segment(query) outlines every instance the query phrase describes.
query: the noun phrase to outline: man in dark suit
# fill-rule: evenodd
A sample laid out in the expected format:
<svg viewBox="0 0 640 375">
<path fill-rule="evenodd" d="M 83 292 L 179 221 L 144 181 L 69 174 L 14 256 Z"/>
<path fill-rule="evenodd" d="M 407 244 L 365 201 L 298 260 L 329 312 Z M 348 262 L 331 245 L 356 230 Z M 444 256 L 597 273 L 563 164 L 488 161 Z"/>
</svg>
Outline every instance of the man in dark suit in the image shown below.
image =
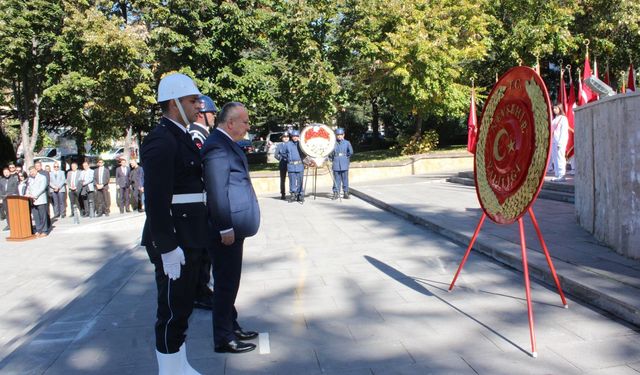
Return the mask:
<svg viewBox="0 0 640 375">
<path fill-rule="evenodd" d="M 94 181 L 96 193 L 96 216 L 99 217 L 103 215 L 109 216 L 111 202 L 109 188 L 110 173 L 108 168 L 104 166 L 104 161 L 100 158 L 97 163 L 97 167 L 94 171 Z"/>
<path fill-rule="evenodd" d="M 213 241 L 209 251 L 212 260 L 215 292 L 214 297 L 213 326 L 215 352 L 243 353 L 255 349 L 255 344 L 239 341 L 253 339 L 259 336 L 257 332 L 243 330 L 237 321 L 238 315 L 235 304 L 240 282 L 244 239 L 253 235 L 257 232 L 260 222 L 260 212 L 256 196 L 250 179 L 247 159 L 241 148 L 235 142 L 243 139 L 249 129 L 249 119 L 247 110 L 243 104 L 231 101 L 224 106 L 218 116 L 218 128 L 214 130 L 204 144 L 202 152 L 209 218 L 213 227 Z"/>
<path fill-rule="evenodd" d="M 67 173 L 66 180 L 66 185 L 68 189 L 68 195 L 70 206 L 71 211 L 70 216 L 79 215 L 82 208 L 80 205 L 81 202 L 80 197 L 80 192 L 82 185 L 80 178 L 80 172 L 78 169 L 78 164 L 72 161 L 71 168 Z"/>
<path fill-rule="evenodd" d="M 5 230 L 9 230 L 10 225 L 8 215 L 7 204 L 6 200 L 7 196 L 14 195 L 18 195 L 18 178 L 16 174 L 11 174 L 9 167 L 5 167 L 2 172 L 2 176 L 0 176 L 0 220 L 4 220 L 6 217 L 7 223 Z"/>
<path fill-rule="evenodd" d="M 195 120 L 199 107 L 198 96 L 200 92 L 190 78 L 180 73 L 174 73 L 164 77 L 159 83 L 158 98 L 163 116 L 158 126 L 147 135 L 141 147 L 141 159 L 144 170 L 144 183 L 146 220 L 141 241 L 155 267 L 155 279 L 158 293 L 155 329 L 156 341 L 156 354 L 160 374 L 198 374 L 187 362 L 185 340 L 189 317 L 192 313 L 197 284 L 199 267 L 202 257 L 207 255 L 206 250 L 209 229 L 205 202 L 200 153 L 186 130 L 189 123 Z"/>
<path fill-rule="evenodd" d="M 142 208 L 142 193 L 143 187 L 141 183 L 142 181 L 142 167 L 138 165 L 137 161 L 134 159 L 130 159 L 130 173 L 129 177 L 131 197 L 131 206 L 134 211 L 136 210 L 139 212 L 145 212 Z"/>
<path fill-rule="evenodd" d="M 130 170 L 127 164 L 127 162 L 124 158 L 119 161 L 120 166 L 116 170 L 116 185 L 118 190 L 116 195 L 117 203 L 119 207 L 121 213 L 127 212 L 131 212 L 129 207 L 130 205 L 130 183 L 129 178 Z"/>
</svg>

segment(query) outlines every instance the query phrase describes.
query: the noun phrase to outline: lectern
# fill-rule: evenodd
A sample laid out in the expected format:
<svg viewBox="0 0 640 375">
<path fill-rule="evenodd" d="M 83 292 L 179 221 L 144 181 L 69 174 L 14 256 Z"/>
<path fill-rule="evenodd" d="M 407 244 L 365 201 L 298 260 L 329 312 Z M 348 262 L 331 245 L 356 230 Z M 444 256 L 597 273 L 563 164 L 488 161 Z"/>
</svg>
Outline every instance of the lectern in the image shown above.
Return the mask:
<svg viewBox="0 0 640 375">
<path fill-rule="evenodd" d="M 34 239 L 35 237 L 32 231 L 32 224 L 30 208 L 30 198 L 22 196 L 7 196 L 6 199 L 10 229 L 10 235 L 7 239 L 7 241 L 24 241 Z"/>
</svg>

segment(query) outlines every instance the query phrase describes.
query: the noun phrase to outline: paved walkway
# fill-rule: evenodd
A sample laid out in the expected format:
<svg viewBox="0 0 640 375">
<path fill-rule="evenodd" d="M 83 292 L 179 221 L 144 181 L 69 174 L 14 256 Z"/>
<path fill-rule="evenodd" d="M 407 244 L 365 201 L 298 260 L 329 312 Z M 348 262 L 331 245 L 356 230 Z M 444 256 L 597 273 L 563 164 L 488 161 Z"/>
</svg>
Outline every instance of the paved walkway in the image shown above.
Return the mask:
<svg viewBox="0 0 640 375">
<path fill-rule="evenodd" d="M 187 342 L 191 364 L 203 374 L 332 374 L 336 375 L 425 374 L 637 374 L 640 370 L 640 336 L 632 327 L 570 299 L 570 309 L 563 309 L 556 293 L 544 285 L 532 283 L 539 358 L 529 357 L 529 337 L 521 273 L 480 254 L 471 257 L 453 293 L 445 291 L 465 248 L 440 235 L 356 198 L 336 203 L 321 196 L 302 205 L 265 197 L 260 199 L 263 217 L 260 233 L 246 242 L 244 269 L 238 304 L 242 326 L 262 332 L 258 350 L 243 355 L 213 353 L 210 313 L 196 310 L 191 320 Z M 32 267 L 34 275 L 49 270 L 48 260 L 64 258 L 68 268 L 48 274 L 22 291 L 43 304 L 40 310 L 17 314 L 35 327 L 24 333 L 16 350 L 0 359 L 0 374 L 156 374 L 153 332 L 155 289 L 152 272 L 143 249 L 130 247 L 138 235 L 144 216 L 133 214 L 88 224 L 58 228 L 49 237 L 24 244 L 2 243 L 2 253 L 9 251 L 14 258 L 13 266 L 1 269 L 17 283 L 24 269 Z M 361 187 L 361 191 L 384 193 L 391 199 L 421 198 L 424 210 L 453 221 L 474 220 L 480 215 L 468 188 L 422 179 L 412 194 L 406 189 L 389 194 L 394 185 L 407 188 L 408 181 Z M 37 289 L 58 284 L 71 301 L 50 314 L 44 304 L 54 293 Z M 9 302 L 20 307 L 20 296 L 4 294 L 0 296 L 0 307 Z M 456 204 L 447 208 L 442 204 L 448 190 L 450 197 L 459 197 Z M 5 288 L 13 288 L 5 279 Z M 9 325 L 3 315 L 0 322 Z"/>
</svg>

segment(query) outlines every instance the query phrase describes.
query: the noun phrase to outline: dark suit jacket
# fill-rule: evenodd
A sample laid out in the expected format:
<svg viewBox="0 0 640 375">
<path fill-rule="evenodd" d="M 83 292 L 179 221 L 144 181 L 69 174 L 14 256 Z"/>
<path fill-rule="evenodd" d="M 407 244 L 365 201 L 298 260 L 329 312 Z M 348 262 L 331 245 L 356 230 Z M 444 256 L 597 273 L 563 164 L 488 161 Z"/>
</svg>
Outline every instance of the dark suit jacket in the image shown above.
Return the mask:
<svg viewBox="0 0 640 375">
<path fill-rule="evenodd" d="M 142 185 L 142 168 L 139 164 L 135 169 L 131 169 L 129 178 L 130 184 L 133 188 L 137 189 L 141 187 Z"/>
<path fill-rule="evenodd" d="M 130 183 L 129 182 L 130 168 L 126 166 L 126 173 L 122 171 L 122 166 L 118 166 L 116 170 L 116 184 L 118 188 L 120 188 L 129 187 Z"/>
<path fill-rule="evenodd" d="M 141 148 L 141 160 L 145 172 L 144 181 L 146 221 L 143 231 L 141 244 L 146 246 L 152 261 L 157 260 L 161 254 L 174 250 L 178 245 L 182 248 L 206 248 L 209 230 L 207 222 L 207 211 L 204 203 L 172 204 L 173 194 L 183 194 L 202 193 L 204 189 L 200 153 L 189 135 L 169 120 L 163 117 L 159 125 L 146 136 Z"/>
<path fill-rule="evenodd" d="M 108 167 L 103 167 L 102 179 L 103 189 L 104 189 L 108 190 L 109 186 L 110 177 L 110 173 Z M 99 168 L 94 169 L 94 184 L 98 184 L 99 178 Z"/>
<path fill-rule="evenodd" d="M 6 178 L 0 175 L 0 198 L 4 199 L 6 197 L 10 195 L 18 195 L 18 183 L 19 183 L 17 175 L 13 174 Z"/>
<path fill-rule="evenodd" d="M 207 139 L 201 151 L 204 165 L 204 177 L 207 194 L 207 203 L 210 219 L 214 230 L 218 233 L 223 230 L 233 228 L 236 239 L 240 239 L 252 236 L 257 233 L 260 223 L 260 212 L 255 192 L 250 179 L 247 159 L 240 147 L 221 131 L 216 128 Z"/>
</svg>

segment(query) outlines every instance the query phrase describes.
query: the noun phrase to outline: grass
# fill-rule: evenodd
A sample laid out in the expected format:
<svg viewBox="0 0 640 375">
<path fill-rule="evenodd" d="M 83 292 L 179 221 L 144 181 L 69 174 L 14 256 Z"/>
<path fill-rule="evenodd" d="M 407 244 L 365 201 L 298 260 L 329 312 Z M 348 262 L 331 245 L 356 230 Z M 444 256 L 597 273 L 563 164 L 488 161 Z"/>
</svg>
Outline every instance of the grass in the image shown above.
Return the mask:
<svg viewBox="0 0 640 375">
<path fill-rule="evenodd" d="M 383 149 L 379 150 L 376 150 L 357 152 L 352 156 L 351 161 L 354 162 L 389 161 L 400 160 L 408 158 L 409 156 L 400 155 L 399 150 Z M 250 164 L 250 171 L 254 172 L 271 171 L 277 171 L 279 168 L 277 163 L 257 163 L 253 164 Z M 442 154 L 466 152 L 466 145 L 455 145 L 453 146 L 449 146 L 432 151 L 428 154 Z"/>
</svg>

